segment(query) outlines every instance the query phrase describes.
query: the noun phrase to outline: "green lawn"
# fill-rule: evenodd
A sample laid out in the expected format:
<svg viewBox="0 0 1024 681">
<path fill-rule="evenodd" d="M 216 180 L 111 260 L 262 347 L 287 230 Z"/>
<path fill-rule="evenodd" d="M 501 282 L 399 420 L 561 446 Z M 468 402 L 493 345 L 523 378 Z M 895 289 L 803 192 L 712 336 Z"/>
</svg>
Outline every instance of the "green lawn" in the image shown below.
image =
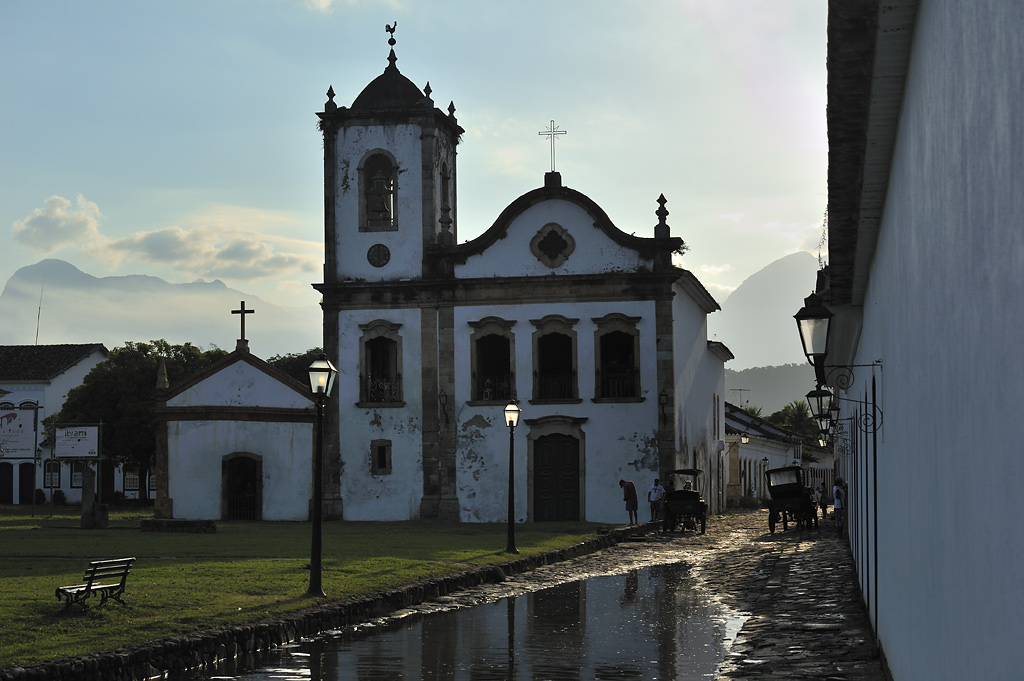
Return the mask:
<svg viewBox="0 0 1024 681">
<path fill-rule="evenodd" d="M 38 508 L 33 518 L 29 507 L 0 506 L 0 668 L 85 654 L 222 625 L 250 622 L 308 607 L 318 601 L 302 597 L 309 583 L 310 523 L 260 522 L 218 522 L 216 534 L 142 533 L 138 520 L 150 516 L 150 511 L 111 508 L 109 530 L 80 530 L 78 507 L 58 507 L 50 518 L 48 507 Z M 429 577 L 464 571 L 469 566 L 507 562 L 505 524 L 421 522 L 326 522 L 323 526 L 323 588 L 332 601 L 386 590 Z M 112 601 L 83 612 L 77 605 L 66 611 L 53 595 L 55 587 L 79 583 L 89 560 L 137 556 L 137 561 L 128 580 L 124 606 Z M 568 546 L 591 538 L 599 525 L 588 523 L 517 524 L 516 541 L 522 556 Z"/>
</svg>

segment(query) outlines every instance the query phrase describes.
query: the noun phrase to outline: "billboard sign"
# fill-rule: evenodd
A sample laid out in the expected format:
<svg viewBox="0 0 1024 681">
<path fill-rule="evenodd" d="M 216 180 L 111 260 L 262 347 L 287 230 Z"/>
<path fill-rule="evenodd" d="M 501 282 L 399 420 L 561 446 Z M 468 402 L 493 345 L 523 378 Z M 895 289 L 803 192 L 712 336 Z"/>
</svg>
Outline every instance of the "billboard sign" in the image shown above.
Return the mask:
<svg viewBox="0 0 1024 681">
<path fill-rule="evenodd" d="M 9 458 L 34 458 L 36 449 L 35 424 L 36 408 L 26 409 L 13 407 L 11 408 L 0 409 L 0 457 Z"/>
<path fill-rule="evenodd" d="M 66 425 L 56 427 L 54 455 L 60 458 L 97 458 L 99 453 L 99 426 Z"/>
</svg>

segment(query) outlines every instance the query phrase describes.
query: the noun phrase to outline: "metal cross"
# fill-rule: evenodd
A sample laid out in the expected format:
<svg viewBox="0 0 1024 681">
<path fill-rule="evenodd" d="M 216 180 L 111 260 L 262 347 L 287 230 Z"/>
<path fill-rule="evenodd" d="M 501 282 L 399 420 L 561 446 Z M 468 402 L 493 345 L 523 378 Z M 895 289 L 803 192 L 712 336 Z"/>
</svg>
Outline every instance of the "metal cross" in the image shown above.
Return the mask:
<svg viewBox="0 0 1024 681">
<path fill-rule="evenodd" d="M 240 305 L 240 309 L 236 310 L 231 310 L 232 314 L 239 314 L 241 317 L 241 340 L 245 340 L 245 315 L 249 314 L 253 314 L 256 312 L 250 309 L 246 310 L 244 301 L 241 301 Z"/>
<path fill-rule="evenodd" d="M 550 142 L 551 164 L 551 172 L 555 172 L 555 146 L 556 136 L 567 134 L 567 131 L 559 130 L 555 125 L 553 120 L 551 120 L 549 128 L 537 134 L 549 137 Z"/>
</svg>

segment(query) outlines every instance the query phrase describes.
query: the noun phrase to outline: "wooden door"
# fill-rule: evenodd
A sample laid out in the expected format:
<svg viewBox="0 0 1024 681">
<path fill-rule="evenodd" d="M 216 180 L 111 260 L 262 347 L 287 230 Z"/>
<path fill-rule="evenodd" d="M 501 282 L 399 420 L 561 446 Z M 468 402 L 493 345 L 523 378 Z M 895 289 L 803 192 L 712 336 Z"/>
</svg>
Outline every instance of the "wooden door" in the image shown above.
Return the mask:
<svg viewBox="0 0 1024 681">
<path fill-rule="evenodd" d="M 561 434 L 553 434 L 540 437 L 534 444 L 534 520 L 538 522 L 549 521 L 578 521 L 580 517 L 580 494 L 579 441 L 572 436 Z"/>
</svg>

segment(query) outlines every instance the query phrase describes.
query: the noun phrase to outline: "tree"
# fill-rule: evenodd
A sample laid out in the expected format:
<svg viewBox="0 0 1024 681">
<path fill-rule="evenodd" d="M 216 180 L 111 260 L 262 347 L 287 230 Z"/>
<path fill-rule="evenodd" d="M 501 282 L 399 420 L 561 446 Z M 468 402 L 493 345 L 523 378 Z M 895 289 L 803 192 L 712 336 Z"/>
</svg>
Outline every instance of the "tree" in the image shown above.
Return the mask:
<svg viewBox="0 0 1024 681">
<path fill-rule="evenodd" d="M 138 466 L 141 479 L 151 467 L 155 450 L 156 419 L 153 412 L 155 390 L 160 358 L 164 358 L 169 384 L 173 385 L 225 356 L 227 352 L 215 347 L 205 350 L 191 344 L 173 345 L 164 340 L 153 340 L 148 343 L 130 342 L 111 351 L 109 357 L 91 370 L 81 385 L 70 390 L 61 411 L 44 419 L 49 435 L 52 439 L 52 428 L 59 424 L 101 424 L 101 450 L 103 458 L 118 463 Z"/>
<path fill-rule="evenodd" d="M 749 404 L 743 407 L 743 411 L 747 413 L 757 417 L 761 417 L 762 408 L 758 406 L 754 406 Z"/>
<path fill-rule="evenodd" d="M 808 404 L 802 400 L 794 400 L 786 405 L 780 410 L 766 417 L 767 421 L 810 439 L 817 441 L 819 433 L 819 426 L 811 414 Z"/>
<path fill-rule="evenodd" d="M 267 363 L 282 371 L 305 385 L 309 383 L 309 375 L 308 370 L 313 361 L 319 358 L 323 351 L 320 347 L 310 349 L 302 353 L 297 353 L 282 355 L 275 355 L 268 359 Z"/>
</svg>

